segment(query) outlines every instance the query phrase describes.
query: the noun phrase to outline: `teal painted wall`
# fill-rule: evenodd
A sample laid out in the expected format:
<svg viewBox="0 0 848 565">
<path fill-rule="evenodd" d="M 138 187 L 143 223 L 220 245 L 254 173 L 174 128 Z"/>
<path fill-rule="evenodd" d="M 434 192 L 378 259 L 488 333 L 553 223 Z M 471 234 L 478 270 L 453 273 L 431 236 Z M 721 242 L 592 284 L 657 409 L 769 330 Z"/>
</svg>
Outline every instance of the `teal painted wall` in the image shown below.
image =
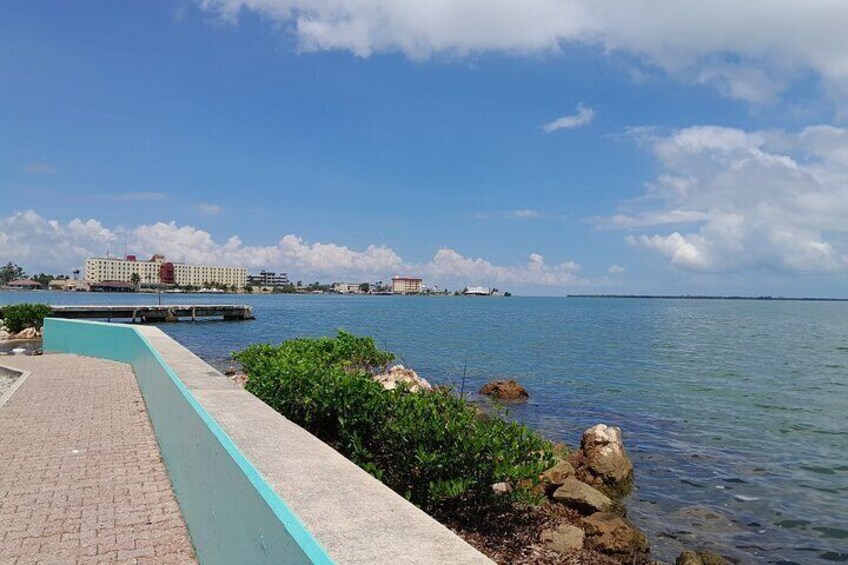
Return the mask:
<svg viewBox="0 0 848 565">
<path fill-rule="evenodd" d="M 44 350 L 96 357 L 128 363 L 133 367 L 175 492 L 197 553 L 201 564 L 332 564 L 331 560 L 309 532 L 195 398 L 147 340 L 130 325 L 47 318 L 44 325 Z"/>
</svg>

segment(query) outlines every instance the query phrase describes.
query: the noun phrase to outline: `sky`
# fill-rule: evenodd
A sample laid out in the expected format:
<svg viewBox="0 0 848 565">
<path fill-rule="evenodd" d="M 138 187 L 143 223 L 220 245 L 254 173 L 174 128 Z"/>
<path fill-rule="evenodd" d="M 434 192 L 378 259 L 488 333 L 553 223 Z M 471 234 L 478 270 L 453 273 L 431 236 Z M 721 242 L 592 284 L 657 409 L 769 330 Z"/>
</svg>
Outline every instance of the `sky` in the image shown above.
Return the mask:
<svg viewBox="0 0 848 565">
<path fill-rule="evenodd" d="M 662 0 L 431 0 L 188 0 L 48 2 L 33 0 L 0 4 L 0 261 L 18 262 L 29 272 L 70 273 L 89 256 L 165 254 L 169 260 L 286 271 L 293 280 L 378 281 L 397 275 L 421 275 L 426 284 L 452 288 L 483 284 L 522 294 L 559 295 L 579 293 L 712 294 L 848 297 L 848 33 L 848 3 L 838 0 L 677 2 Z"/>
</svg>

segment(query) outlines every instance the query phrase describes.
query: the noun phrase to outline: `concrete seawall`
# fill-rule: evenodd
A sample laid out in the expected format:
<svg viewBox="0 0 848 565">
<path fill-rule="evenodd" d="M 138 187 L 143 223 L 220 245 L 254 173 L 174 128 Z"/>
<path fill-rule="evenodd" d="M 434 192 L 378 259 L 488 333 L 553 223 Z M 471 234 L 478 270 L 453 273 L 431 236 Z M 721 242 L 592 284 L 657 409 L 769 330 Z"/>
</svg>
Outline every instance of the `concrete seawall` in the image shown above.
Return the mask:
<svg viewBox="0 0 848 565">
<path fill-rule="evenodd" d="M 467 543 L 309 433 L 272 410 L 155 327 L 51 319 L 45 320 L 44 351 L 74 353 L 126 362 L 133 366 L 179 503 L 201 563 L 318 563 L 371 564 L 492 563 Z"/>
</svg>

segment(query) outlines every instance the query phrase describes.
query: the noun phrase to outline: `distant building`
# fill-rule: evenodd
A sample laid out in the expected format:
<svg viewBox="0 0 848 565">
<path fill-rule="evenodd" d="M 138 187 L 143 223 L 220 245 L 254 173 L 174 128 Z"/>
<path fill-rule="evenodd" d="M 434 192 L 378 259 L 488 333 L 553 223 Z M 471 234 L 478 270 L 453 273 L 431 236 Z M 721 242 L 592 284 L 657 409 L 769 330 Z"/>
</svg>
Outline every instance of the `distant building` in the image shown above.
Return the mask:
<svg viewBox="0 0 848 565">
<path fill-rule="evenodd" d="M 336 293 L 343 294 L 359 294 L 363 293 L 361 287 L 361 283 L 335 283 L 331 290 Z"/>
<path fill-rule="evenodd" d="M 48 289 L 56 291 L 89 291 L 90 289 L 89 285 L 85 281 L 70 279 L 56 279 L 48 282 Z"/>
<path fill-rule="evenodd" d="M 138 274 L 140 285 L 173 285 L 202 287 L 210 284 L 243 287 L 247 284 L 247 269 L 238 267 L 199 266 L 180 263 L 166 262 L 163 255 L 154 255 L 149 261 L 139 261 L 132 255 L 128 255 L 126 259 L 110 258 L 88 258 L 85 264 L 85 279 L 88 283 L 117 282 L 131 283 L 133 275 Z"/>
<path fill-rule="evenodd" d="M 422 291 L 422 278 L 408 277 L 396 276 L 392 278 L 392 292 L 396 294 L 420 294 Z"/>
<path fill-rule="evenodd" d="M 247 275 L 247 283 L 249 286 L 260 287 L 269 287 L 273 288 L 285 286 L 288 286 L 290 283 L 287 277 L 287 273 L 279 273 L 262 270 L 258 275 Z"/>
<path fill-rule="evenodd" d="M 33 280 L 27 279 L 17 279 L 9 282 L 7 286 L 14 289 L 27 290 L 38 290 L 42 288 L 42 285 L 38 282 Z"/>
<path fill-rule="evenodd" d="M 119 281 L 105 281 L 101 282 L 94 282 L 89 285 L 92 292 L 133 292 L 135 288 L 133 284 Z"/>
<path fill-rule="evenodd" d="M 472 287 L 468 287 L 464 290 L 463 294 L 467 295 L 484 296 L 488 296 L 492 294 L 491 289 L 487 287 L 477 286 Z"/>
</svg>

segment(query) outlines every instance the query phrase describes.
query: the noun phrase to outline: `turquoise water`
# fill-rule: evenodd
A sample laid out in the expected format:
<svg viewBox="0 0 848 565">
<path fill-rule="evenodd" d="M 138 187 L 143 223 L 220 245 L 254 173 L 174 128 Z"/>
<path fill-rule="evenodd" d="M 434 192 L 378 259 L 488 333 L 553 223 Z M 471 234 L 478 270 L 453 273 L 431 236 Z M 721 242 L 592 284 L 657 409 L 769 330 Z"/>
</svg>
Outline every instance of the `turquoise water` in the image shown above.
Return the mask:
<svg viewBox="0 0 848 565">
<path fill-rule="evenodd" d="M 848 303 L 812 302 L 543 298 L 441 298 L 333 296 L 166 296 L 163 302 L 228 302 L 253 304 L 257 320 L 249 322 L 201 322 L 162 325 L 163 329 L 210 362 L 225 366 L 228 352 L 258 341 L 276 342 L 293 337 L 331 334 L 339 327 L 371 336 L 432 382 L 460 384 L 466 364 L 466 390 L 474 391 L 493 378 L 514 378 L 530 389 L 531 401 L 511 409 L 510 416 L 529 424 L 552 438 L 576 445 L 584 428 L 602 421 L 620 426 L 637 471 L 637 488 L 628 504 L 632 519 L 649 534 L 657 557 L 671 561 L 684 546 L 702 545 L 744 562 L 801 563 L 848 562 Z M 40 293 L 0 293 L 0 303 L 37 300 L 54 303 L 150 303 L 156 296 Z"/>
</svg>

